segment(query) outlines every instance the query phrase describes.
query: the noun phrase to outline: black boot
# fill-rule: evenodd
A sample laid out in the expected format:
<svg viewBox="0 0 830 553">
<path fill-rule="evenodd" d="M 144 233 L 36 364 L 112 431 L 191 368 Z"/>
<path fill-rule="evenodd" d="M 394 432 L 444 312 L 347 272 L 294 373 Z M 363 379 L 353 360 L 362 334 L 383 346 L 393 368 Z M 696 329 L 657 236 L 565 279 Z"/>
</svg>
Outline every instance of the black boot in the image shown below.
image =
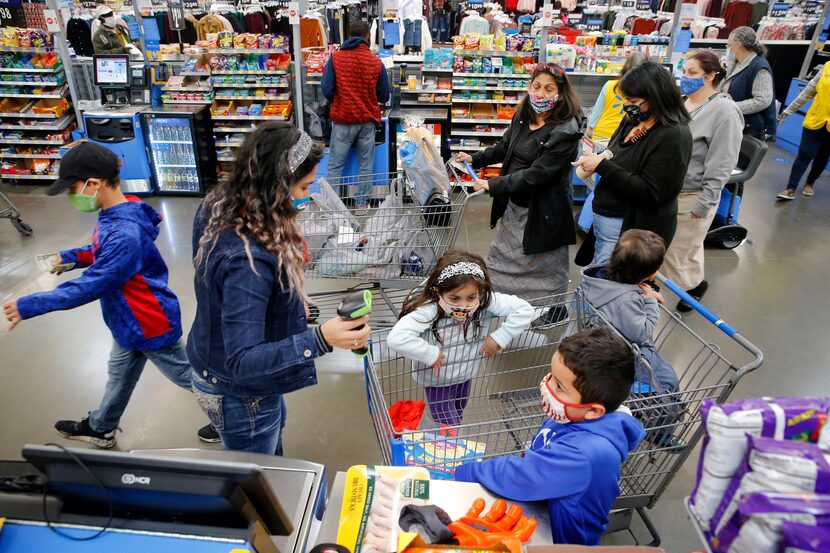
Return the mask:
<svg viewBox="0 0 830 553">
<path fill-rule="evenodd" d="M 699 302 L 708 290 L 708 282 L 704 279 L 698 286 L 692 289 L 687 291 L 688 294 Z M 685 313 L 694 310 L 691 306 L 681 300 L 676 307 L 677 311 Z"/>
</svg>

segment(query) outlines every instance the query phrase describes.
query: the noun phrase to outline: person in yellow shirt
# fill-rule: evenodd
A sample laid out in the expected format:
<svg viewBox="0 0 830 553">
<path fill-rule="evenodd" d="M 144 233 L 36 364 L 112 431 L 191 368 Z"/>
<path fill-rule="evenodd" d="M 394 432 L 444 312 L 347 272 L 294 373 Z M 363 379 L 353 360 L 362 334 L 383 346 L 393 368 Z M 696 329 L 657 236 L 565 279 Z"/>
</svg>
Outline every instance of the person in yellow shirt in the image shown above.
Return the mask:
<svg viewBox="0 0 830 553">
<path fill-rule="evenodd" d="M 803 190 L 803 195 L 809 197 L 814 196 L 814 183 L 822 173 L 830 158 L 830 62 L 817 73 L 802 92 L 780 115 L 779 121 L 783 123 L 786 117 L 797 111 L 807 102 L 812 99 L 812 104 L 803 121 L 802 136 L 797 156 L 793 163 L 786 189 L 777 195 L 778 200 L 793 200 L 801 178 L 812 160 L 812 165 Z"/>
<path fill-rule="evenodd" d="M 609 140 L 621 122 L 624 115 L 623 108 L 624 102 L 617 89 L 617 82 L 630 70 L 650 59 L 645 54 L 635 51 L 626 61 L 618 78 L 606 82 L 601 91 L 592 110 L 587 126 L 586 134 L 594 140 Z"/>
</svg>

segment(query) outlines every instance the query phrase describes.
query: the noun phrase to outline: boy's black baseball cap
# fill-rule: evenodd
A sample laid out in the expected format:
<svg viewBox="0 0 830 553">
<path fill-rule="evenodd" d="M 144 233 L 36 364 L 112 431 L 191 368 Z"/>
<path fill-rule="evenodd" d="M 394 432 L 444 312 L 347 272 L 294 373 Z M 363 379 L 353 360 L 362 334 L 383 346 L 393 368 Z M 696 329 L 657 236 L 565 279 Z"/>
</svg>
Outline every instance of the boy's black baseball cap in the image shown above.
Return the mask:
<svg viewBox="0 0 830 553">
<path fill-rule="evenodd" d="M 119 175 L 119 158 L 116 154 L 104 147 L 87 141 L 83 141 L 71 148 L 61 159 L 59 173 L 59 179 L 45 192 L 51 197 L 62 193 L 71 187 L 73 183 L 79 180 L 84 181 L 90 178 L 111 179 Z"/>
</svg>

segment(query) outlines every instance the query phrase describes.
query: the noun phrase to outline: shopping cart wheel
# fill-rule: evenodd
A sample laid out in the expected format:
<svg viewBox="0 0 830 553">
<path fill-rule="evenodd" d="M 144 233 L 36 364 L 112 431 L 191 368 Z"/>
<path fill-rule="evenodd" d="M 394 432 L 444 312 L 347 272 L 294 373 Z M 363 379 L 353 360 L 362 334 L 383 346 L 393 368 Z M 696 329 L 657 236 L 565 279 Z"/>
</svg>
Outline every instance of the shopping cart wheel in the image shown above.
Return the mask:
<svg viewBox="0 0 830 553">
<path fill-rule="evenodd" d="M 741 239 L 725 239 L 719 242 L 718 247 L 725 249 L 734 249 L 743 243 L 747 239 L 745 238 Z"/>
<path fill-rule="evenodd" d="M 20 219 L 11 219 L 12 224 L 22 236 L 29 236 L 33 234 L 33 229 L 27 223 Z"/>
</svg>

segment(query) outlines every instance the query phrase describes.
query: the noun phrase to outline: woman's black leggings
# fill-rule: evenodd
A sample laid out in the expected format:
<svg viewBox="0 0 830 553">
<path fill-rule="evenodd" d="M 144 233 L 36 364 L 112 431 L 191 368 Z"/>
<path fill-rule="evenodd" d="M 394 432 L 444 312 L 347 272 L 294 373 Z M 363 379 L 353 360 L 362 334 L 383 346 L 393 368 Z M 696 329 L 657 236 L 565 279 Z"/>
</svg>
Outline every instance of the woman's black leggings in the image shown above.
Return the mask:
<svg viewBox="0 0 830 553">
<path fill-rule="evenodd" d="M 811 160 L 812 166 L 806 180 L 807 184 L 813 184 L 821 175 L 830 158 L 830 131 L 825 127 L 815 130 L 802 128 L 802 136 L 797 156 L 793 164 L 788 183 L 786 188 L 796 190 L 800 181 Z"/>
</svg>

